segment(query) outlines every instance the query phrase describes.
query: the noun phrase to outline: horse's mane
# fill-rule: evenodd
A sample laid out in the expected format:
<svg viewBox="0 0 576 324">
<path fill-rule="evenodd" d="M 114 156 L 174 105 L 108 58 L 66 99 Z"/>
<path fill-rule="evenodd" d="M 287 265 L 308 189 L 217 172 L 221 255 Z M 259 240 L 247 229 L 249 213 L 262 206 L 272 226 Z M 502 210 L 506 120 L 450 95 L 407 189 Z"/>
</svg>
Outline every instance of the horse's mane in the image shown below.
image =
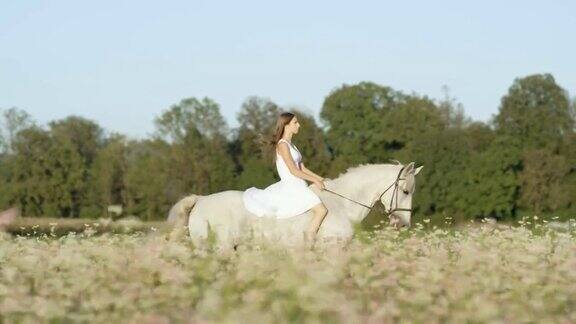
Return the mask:
<svg viewBox="0 0 576 324">
<path fill-rule="evenodd" d="M 390 166 L 399 165 L 399 163 L 393 163 L 395 164 L 389 163 L 376 164 L 368 163 L 363 163 L 358 165 L 349 167 L 344 171 L 337 175 L 334 179 L 335 180 L 339 179 L 338 180 L 351 177 L 355 177 L 357 176 L 362 172 L 369 168 L 370 169 L 380 169 L 385 166 Z"/>
</svg>

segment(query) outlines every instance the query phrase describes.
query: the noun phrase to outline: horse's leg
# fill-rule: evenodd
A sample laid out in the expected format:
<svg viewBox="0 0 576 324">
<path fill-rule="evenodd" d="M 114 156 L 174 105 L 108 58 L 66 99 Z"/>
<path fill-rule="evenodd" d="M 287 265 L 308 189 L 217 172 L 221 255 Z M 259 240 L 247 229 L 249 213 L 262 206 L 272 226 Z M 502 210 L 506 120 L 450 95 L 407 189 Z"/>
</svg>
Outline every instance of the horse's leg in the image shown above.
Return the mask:
<svg viewBox="0 0 576 324">
<path fill-rule="evenodd" d="M 346 245 L 352 240 L 354 233 L 353 224 L 344 216 L 334 213 L 324 221 L 318 233 L 316 242 L 319 246 L 322 245 L 331 245 L 344 247 Z"/>
<path fill-rule="evenodd" d="M 198 209 L 193 209 L 190 214 L 188 226 L 191 239 L 195 247 L 201 246 L 205 243 L 208 238 L 209 233 L 208 222 L 204 216 L 199 213 Z"/>
<path fill-rule="evenodd" d="M 205 197 L 197 203 L 190 216 L 189 228 L 192 239 L 195 245 L 199 245 L 214 236 L 215 247 L 222 250 L 232 250 L 239 240 L 240 235 L 242 231 L 243 218 L 241 211 L 242 204 L 241 197 L 238 192 L 229 191 L 213 194 Z"/>
<path fill-rule="evenodd" d="M 228 252 L 233 251 L 235 243 L 234 242 L 234 238 L 231 232 L 231 227 L 230 229 L 231 224 L 227 223 L 219 223 L 214 226 L 214 231 L 216 235 L 216 244 L 217 248 L 221 251 Z"/>
<path fill-rule="evenodd" d="M 226 225 L 211 221 L 204 216 L 206 214 L 201 214 L 197 211 L 196 215 L 190 215 L 190 224 L 189 229 L 191 238 L 193 242 L 194 246 L 200 247 L 205 245 L 212 234 L 214 237 L 214 245 L 218 250 L 225 251 L 231 251 L 234 247 L 234 243 Z"/>
</svg>

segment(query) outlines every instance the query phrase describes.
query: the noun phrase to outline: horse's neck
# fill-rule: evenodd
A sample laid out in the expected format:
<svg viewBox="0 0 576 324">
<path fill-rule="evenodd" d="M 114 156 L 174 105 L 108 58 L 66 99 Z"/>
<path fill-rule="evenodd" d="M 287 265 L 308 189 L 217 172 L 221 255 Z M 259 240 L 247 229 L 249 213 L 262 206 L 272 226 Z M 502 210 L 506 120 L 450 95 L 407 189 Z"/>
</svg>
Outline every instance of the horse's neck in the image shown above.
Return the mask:
<svg viewBox="0 0 576 324">
<path fill-rule="evenodd" d="M 401 166 L 389 164 L 381 164 L 377 165 L 367 165 L 353 172 L 349 172 L 336 179 L 332 180 L 332 184 L 326 184 L 328 188 L 344 196 L 369 206 L 374 206 L 383 190 L 393 182 Z M 351 222 L 356 223 L 361 222 L 369 213 L 370 209 L 341 197 L 328 193 L 336 197 L 332 199 L 344 200 L 343 203 L 345 207 L 344 214 Z"/>
</svg>

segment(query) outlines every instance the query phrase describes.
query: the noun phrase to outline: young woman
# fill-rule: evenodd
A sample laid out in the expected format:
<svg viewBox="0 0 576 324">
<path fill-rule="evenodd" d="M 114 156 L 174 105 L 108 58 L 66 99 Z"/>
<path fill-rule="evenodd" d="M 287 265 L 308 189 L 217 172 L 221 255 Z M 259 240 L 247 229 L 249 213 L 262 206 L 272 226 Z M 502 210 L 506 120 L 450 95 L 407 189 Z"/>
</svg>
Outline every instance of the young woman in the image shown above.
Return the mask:
<svg viewBox="0 0 576 324">
<path fill-rule="evenodd" d="M 296 116 L 289 112 L 284 112 L 278 117 L 275 132 L 271 138 L 263 142 L 275 148 L 275 159 L 277 171 L 281 180 L 263 189 L 252 187 L 243 192 L 243 201 L 247 210 L 258 216 L 283 218 L 292 217 L 303 213 L 311 209 L 313 213 L 313 217 L 307 229 L 304 233 L 305 242 L 311 243 L 315 238 L 318 230 L 328 211 L 317 194 L 324 188 L 324 178 L 307 169 L 302 162 L 302 156 L 292 141 L 292 137 L 297 134 L 300 126 Z M 307 184 L 305 180 L 312 182 L 312 190 Z"/>
</svg>

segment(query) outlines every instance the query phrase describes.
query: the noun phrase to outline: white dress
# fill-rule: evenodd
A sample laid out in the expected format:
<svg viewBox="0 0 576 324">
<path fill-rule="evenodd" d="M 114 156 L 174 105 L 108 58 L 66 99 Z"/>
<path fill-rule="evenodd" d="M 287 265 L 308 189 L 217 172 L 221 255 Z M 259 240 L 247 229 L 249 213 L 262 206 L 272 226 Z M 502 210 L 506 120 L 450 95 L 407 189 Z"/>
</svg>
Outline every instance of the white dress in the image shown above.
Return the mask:
<svg viewBox="0 0 576 324">
<path fill-rule="evenodd" d="M 247 189 L 243 194 L 243 200 L 245 208 L 250 212 L 261 217 L 286 218 L 298 215 L 303 213 L 321 202 L 320 198 L 308 186 L 305 180 L 293 175 L 288 168 L 281 155 L 276 152 L 276 168 L 281 180 L 263 189 L 252 187 Z M 301 167 L 302 156 L 297 148 L 293 144 L 281 138 L 278 142 L 283 141 L 287 143 L 290 149 L 291 156 L 299 169 Z"/>
</svg>

